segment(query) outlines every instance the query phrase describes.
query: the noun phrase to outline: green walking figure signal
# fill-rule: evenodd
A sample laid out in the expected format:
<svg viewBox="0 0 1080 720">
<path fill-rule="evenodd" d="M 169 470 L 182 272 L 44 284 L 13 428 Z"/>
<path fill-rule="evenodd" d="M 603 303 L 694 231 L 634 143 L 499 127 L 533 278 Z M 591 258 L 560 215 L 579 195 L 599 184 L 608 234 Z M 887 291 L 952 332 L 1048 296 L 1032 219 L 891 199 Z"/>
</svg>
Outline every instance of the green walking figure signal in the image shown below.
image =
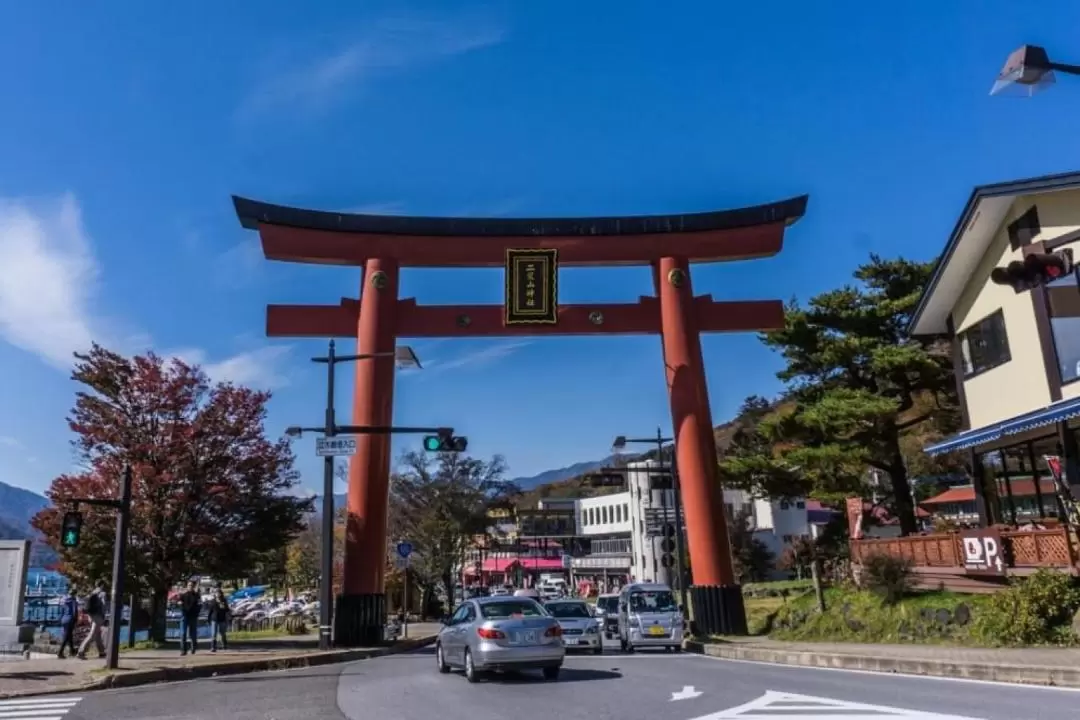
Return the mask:
<svg viewBox="0 0 1080 720">
<path fill-rule="evenodd" d="M 63 547 L 75 547 L 79 545 L 81 530 L 83 519 L 81 513 L 74 511 L 68 511 L 63 517 L 61 533 L 61 543 Z"/>
</svg>

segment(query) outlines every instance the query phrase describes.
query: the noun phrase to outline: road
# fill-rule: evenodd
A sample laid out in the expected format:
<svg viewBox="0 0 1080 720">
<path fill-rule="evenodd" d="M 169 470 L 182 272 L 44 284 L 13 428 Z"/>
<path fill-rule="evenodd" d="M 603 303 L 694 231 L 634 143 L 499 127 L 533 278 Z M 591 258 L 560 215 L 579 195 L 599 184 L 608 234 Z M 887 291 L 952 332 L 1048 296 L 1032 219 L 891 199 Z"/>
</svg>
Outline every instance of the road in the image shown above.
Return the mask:
<svg viewBox="0 0 1080 720">
<path fill-rule="evenodd" d="M 60 696 L 0 708 L 1 720 L 366 720 L 372 718 L 412 720 L 569 720 L 605 718 L 663 720 L 872 720 L 1054 720 L 1075 715 L 1080 691 L 826 670 L 727 661 L 686 654 L 638 653 L 627 657 L 613 649 L 601 656 L 571 656 L 558 682 L 545 682 L 536 674 L 492 678 L 472 686 L 459 674 L 441 675 L 436 671 L 433 652 L 429 649 L 340 666 L 219 678 L 131 689 L 88 693 L 78 701 Z"/>
</svg>

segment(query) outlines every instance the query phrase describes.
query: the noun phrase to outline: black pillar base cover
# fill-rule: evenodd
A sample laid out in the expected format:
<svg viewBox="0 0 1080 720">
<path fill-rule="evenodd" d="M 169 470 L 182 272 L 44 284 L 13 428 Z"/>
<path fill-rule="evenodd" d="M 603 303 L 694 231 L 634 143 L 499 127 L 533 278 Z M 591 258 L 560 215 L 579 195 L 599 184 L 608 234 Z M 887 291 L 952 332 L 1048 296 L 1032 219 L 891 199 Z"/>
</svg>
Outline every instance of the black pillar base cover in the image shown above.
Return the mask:
<svg viewBox="0 0 1080 720">
<path fill-rule="evenodd" d="M 708 586 L 696 585 L 689 588 L 694 621 L 694 634 L 699 636 L 716 635 L 747 635 L 747 622 L 741 586 L 737 585 Z"/>
<path fill-rule="evenodd" d="M 381 645 L 385 638 L 385 626 L 387 621 L 386 598 L 385 594 L 344 594 L 338 596 L 334 618 L 334 646 L 345 648 L 370 647 Z"/>
</svg>

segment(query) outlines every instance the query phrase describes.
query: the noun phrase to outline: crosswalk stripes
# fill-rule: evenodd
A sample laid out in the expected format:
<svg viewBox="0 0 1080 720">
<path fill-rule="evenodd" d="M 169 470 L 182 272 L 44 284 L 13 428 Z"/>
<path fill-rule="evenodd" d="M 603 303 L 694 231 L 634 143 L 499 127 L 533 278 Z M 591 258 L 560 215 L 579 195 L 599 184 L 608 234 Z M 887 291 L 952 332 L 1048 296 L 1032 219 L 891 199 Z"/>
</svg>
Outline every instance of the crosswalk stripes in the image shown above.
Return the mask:
<svg viewBox="0 0 1080 720">
<path fill-rule="evenodd" d="M 0 700 L 0 720 L 61 720 L 68 713 L 81 701 L 82 697 L 54 696 L 6 700 Z"/>
</svg>

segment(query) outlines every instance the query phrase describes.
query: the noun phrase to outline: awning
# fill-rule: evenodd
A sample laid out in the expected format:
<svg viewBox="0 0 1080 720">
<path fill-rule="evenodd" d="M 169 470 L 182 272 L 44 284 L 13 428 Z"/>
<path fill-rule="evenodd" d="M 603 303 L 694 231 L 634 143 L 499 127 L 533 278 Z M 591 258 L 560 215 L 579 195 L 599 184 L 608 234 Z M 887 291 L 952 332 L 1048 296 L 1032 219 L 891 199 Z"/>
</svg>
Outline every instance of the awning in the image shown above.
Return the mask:
<svg viewBox="0 0 1080 720">
<path fill-rule="evenodd" d="M 1019 434 L 1035 428 L 1047 426 L 1076 417 L 1080 415 L 1080 397 L 1056 403 L 1035 411 L 1031 412 L 981 428 L 960 433 L 938 443 L 924 448 L 924 452 L 931 455 L 937 455 L 973 447 L 998 440 L 1003 437 Z"/>
</svg>

